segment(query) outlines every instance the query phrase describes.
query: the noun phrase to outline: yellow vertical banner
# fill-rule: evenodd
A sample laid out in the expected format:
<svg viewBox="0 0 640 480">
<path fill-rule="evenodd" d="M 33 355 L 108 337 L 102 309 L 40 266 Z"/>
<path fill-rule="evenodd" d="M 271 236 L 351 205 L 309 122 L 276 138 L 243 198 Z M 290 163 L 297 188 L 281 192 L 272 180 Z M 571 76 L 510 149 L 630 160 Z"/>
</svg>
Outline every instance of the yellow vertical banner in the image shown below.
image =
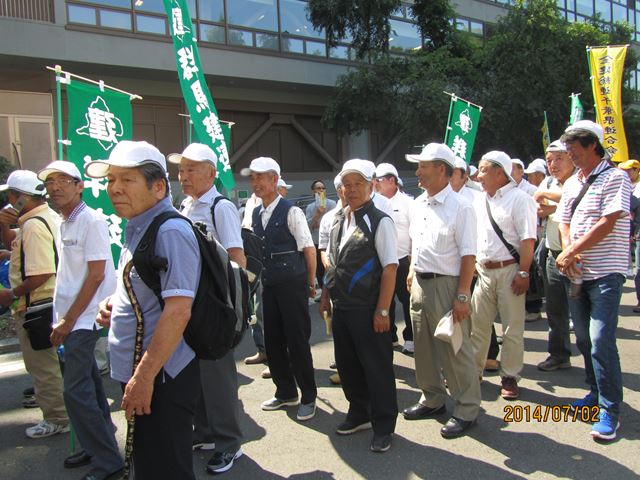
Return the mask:
<svg viewBox="0 0 640 480">
<path fill-rule="evenodd" d="M 622 85 L 624 61 L 626 55 L 627 45 L 621 46 L 587 47 L 591 81 L 598 123 L 604 128 L 604 147 L 609 154 L 613 162 L 617 163 L 628 160 L 628 150 L 625 132 L 623 124 L 621 90 Z"/>
</svg>

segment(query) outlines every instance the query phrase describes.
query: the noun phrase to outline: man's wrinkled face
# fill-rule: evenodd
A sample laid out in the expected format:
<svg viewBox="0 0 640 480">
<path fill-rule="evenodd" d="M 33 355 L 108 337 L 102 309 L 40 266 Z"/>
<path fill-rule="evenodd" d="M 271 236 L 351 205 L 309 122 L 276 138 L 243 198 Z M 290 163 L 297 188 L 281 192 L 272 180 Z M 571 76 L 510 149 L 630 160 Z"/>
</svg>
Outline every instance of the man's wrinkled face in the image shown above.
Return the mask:
<svg viewBox="0 0 640 480">
<path fill-rule="evenodd" d="M 119 216 L 127 219 L 131 219 L 150 209 L 165 197 L 165 183 L 161 180 L 157 180 L 150 186 L 148 186 L 145 178 L 139 169 L 110 166 L 107 178 L 107 192 L 115 210 Z"/>
<path fill-rule="evenodd" d="M 216 172 L 215 168 L 210 162 L 195 161 L 182 157 L 179 166 L 178 174 L 180 183 L 184 194 L 193 197 L 199 197 L 208 191 L 212 186 L 215 180 Z"/>
<path fill-rule="evenodd" d="M 372 189 L 371 182 L 367 181 L 361 174 L 353 172 L 343 176 L 342 179 L 342 184 L 346 202 L 352 210 L 354 210 L 360 207 L 370 200 Z"/>
<path fill-rule="evenodd" d="M 277 191 L 277 187 L 278 175 L 273 172 L 262 172 L 260 173 L 252 171 L 250 175 L 250 181 L 253 192 L 260 198 L 273 194 Z"/>
</svg>

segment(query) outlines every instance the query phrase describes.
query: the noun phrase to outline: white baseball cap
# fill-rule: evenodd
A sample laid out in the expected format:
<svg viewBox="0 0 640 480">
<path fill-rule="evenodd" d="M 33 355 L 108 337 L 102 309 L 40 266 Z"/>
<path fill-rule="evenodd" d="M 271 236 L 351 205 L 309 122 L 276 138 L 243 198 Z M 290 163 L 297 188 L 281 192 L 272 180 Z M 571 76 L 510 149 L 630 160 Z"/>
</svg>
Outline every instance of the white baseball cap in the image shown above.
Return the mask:
<svg viewBox="0 0 640 480">
<path fill-rule="evenodd" d="M 472 176 L 476 174 L 478 170 L 476 166 L 473 165 L 469 165 L 469 175 Z"/>
<path fill-rule="evenodd" d="M 164 155 L 154 146 L 145 141 L 131 141 L 125 140 L 119 142 L 112 151 L 107 160 L 96 160 L 86 164 L 84 168 L 86 175 L 93 178 L 102 178 L 107 176 L 110 166 L 125 168 L 134 168 L 145 164 L 154 163 L 160 166 L 166 173 L 166 163 Z"/>
<path fill-rule="evenodd" d="M 465 172 L 468 170 L 468 166 L 466 162 L 466 161 L 459 157 L 455 157 L 455 161 L 454 164 L 455 164 L 454 168 L 464 170 Z"/>
<path fill-rule="evenodd" d="M 580 131 L 587 132 L 592 134 L 598 139 L 601 146 L 605 145 L 604 144 L 604 136 L 603 127 L 597 123 L 590 120 L 580 120 L 567 127 L 564 134 L 579 133 Z"/>
<path fill-rule="evenodd" d="M 287 189 L 291 189 L 292 187 L 292 185 L 288 184 L 281 178 L 279 178 L 277 183 L 277 187 L 283 187 Z"/>
<path fill-rule="evenodd" d="M 422 149 L 421 154 L 409 154 L 405 155 L 406 160 L 413 163 L 418 163 L 422 161 L 434 161 L 438 160 L 443 161 L 455 169 L 455 156 L 453 152 L 446 144 L 434 143 L 430 143 Z"/>
<path fill-rule="evenodd" d="M 73 162 L 69 161 L 56 160 L 48 165 L 37 173 L 37 178 L 44 182 L 49 175 L 56 172 L 63 173 L 79 180 L 82 181 L 82 176 L 79 170 Z"/>
<path fill-rule="evenodd" d="M 342 181 L 345 175 L 352 173 L 358 173 L 369 182 L 371 181 L 375 173 L 375 166 L 372 161 L 361 159 L 351 159 L 344 163 L 342 170 L 339 175 Z"/>
<path fill-rule="evenodd" d="M 342 186 L 342 181 L 340 173 L 338 173 L 334 179 L 333 183 L 336 190 L 340 187 Z"/>
<path fill-rule="evenodd" d="M 9 176 L 6 184 L 0 185 L 0 191 L 15 190 L 28 195 L 43 196 L 46 192 L 44 185 L 38 178 L 35 172 L 24 170 L 14 170 Z"/>
<path fill-rule="evenodd" d="M 562 141 L 558 139 L 550 143 L 546 150 L 546 153 L 556 153 L 554 152 L 567 153 L 566 146 Z"/>
<path fill-rule="evenodd" d="M 509 180 L 515 183 L 515 181 L 511 175 L 512 167 L 512 160 L 505 152 L 499 151 L 490 151 L 482 156 L 481 161 L 483 160 L 488 161 L 501 167 L 505 173 Z"/>
<path fill-rule="evenodd" d="M 524 164 L 521 159 L 516 158 L 512 158 L 511 160 L 512 164 L 512 169 L 513 167 L 513 165 L 518 165 L 523 169 L 525 168 Z"/>
<path fill-rule="evenodd" d="M 276 173 L 279 177 L 281 172 L 279 164 L 272 158 L 268 157 L 259 157 L 252 160 L 249 167 L 241 169 L 240 173 L 243 176 L 250 176 L 251 172 L 260 173 L 264 173 L 270 171 Z"/>
<path fill-rule="evenodd" d="M 539 158 L 534 160 L 533 160 L 524 171 L 524 172 L 528 174 L 535 173 L 541 173 L 545 175 L 547 174 L 546 169 L 546 162 Z"/>
<path fill-rule="evenodd" d="M 383 177 L 387 175 L 392 175 L 396 178 L 400 178 L 399 177 L 397 170 L 395 166 L 389 163 L 381 163 L 376 167 L 375 174 L 375 178 L 379 178 Z"/>
<path fill-rule="evenodd" d="M 217 164 L 217 157 L 213 150 L 207 145 L 199 143 L 192 143 L 185 148 L 182 153 L 174 153 L 167 156 L 167 159 L 170 163 L 179 164 L 183 158 L 193 161 L 200 162 L 209 162 L 215 167 Z"/>
</svg>

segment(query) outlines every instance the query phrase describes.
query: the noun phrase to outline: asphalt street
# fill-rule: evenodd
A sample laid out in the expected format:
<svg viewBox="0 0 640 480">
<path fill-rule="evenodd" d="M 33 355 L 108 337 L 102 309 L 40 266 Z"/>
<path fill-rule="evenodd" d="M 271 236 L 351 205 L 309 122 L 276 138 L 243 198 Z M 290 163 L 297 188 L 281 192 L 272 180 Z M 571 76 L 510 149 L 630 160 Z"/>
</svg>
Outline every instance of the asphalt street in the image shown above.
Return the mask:
<svg viewBox="0 0 640 480">
<path fill-rule="evenodd" d="M 618 341 L 623 373 L 624 395 L 618 439 L 608 444 L 595 443 L 589 434 L 590 425 L 566 416 L 553 409 L 585 394 L 583 361 L 575 348 L 571 369 L 547 373 L 538 371 L 534 365 L 546 358 L 547 319 L 526 324 L 524 365 L 521 399 L 509 402 L 499 396 L 500 378 L 495 374 L 486 375 L 482 386 L 482 412 L 468 436 L 453 440 L 442 439 L 439 430 L 448 417 L 409 422 L 399 416 L 391 450 L 383 455 L 369 452 L 371 430 L 346 437 L 333 433 L 348 408 L 341 388 L 329 384 L 330 366 L 333 356 L 333 344 L 317 311 L 317 305 L 311 305 L 313 329 L 311 342 L 319 394 L 317 415 L 307 422 L 295 421 L 295 408 L 272 412 L 261 411 L 260 403 L 274 395 L 273 382 L 259 378 L 263 365 L 246 366 L 241 359 L 254 353 L 252 339 L 248 334 L 236 350 L 240 389 L 242 427 L 245 437 L 244 454 L 224 477 L 243 479 L 356 479 L 463 478 L 467 479 L 562 478 L 588 479 L 595 478 L 630 479 L 640 477 L 640 343 L 640 316 L 631 312 L 635 301 L 632 281 L 627 281 L 620 311 Z M 41 420 L 40 409 L 22 409 L 22 390 L 31 384 L 19 353 L 0 355 L 0 478 L 4 480 L 31 479 L 58 480 L 80 478 L 90 467 L 66 471 L 62 464 L 70 449 L 69 433 L 38 440 L 26 438 L 24 428 Z M 394 359 L 400 410 L 420 399 L 415 381 L 412 358 L 397 351 Z M 107 386 L 120 446 L 124 447 L 125 421 L 119 406 L 121 397 L 119 385 L 108 379 Z M 205 470 L 209 454 L 197 452 L 194 456 L 194 469 L 198 479 L 210 478 Z M 521 414 L 521 421 L 505 422 L 505 414 Z M 542 414 L 549 411 L 548 418 L 534 418 L 537 405 Z"/>
</svg>

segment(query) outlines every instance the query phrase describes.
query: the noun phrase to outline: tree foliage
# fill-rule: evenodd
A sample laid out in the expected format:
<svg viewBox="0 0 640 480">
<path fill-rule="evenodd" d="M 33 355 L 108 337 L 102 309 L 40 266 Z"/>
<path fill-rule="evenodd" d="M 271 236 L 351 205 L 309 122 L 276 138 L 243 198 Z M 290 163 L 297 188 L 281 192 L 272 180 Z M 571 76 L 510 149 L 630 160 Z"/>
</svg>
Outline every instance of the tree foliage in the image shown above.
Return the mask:
<svg viewBox="0 0 640 480">
<path fill-rule="evenodd" d="M 569 23 L 560 16 L 555 0 L 523 0 L 513 7 L 492 26 L 485 42 L 479 42 L 475 36 L 453 30 L 449 22 L 452 12 L 446 0 L 416 0 L 411 8 L 420 29 L 427 41 L 424 50 L 400 58 L 388 56 L 388 35 L 383 27 L 398 1 L 312 0 L 309 5 L 312 22 L 324 18 L 323 28 L 334 25 L 333 33 L 341 37 L 351 35 L 358 50 L 364 54 L 374 48 L 378 52 L 371 65 L 362 65 L 341 78 L 324 117 L 325 125 L 341 134 L 357 133 L 367 129 L 374 129 L 387 134 L 401 133 L 405 141 L 415 144 L 441 139 L 444 132 L 449 99 L 442 91 L 447 91 L 484 106 L 474 153 L 475 158 L 488 149 L 499 149 L 526 160 L 542 156 L 541 128 L 546 110 L 552 137 L 557 138 L 568 124 L 570 93 L 580 93 L 587 118 L 595 118 L 585 46 L 630 43 L 630 28 L 625 24 L 615 24 L 612 30 L 596 18 L 587 23 Z M 366 17 L 357 19 L 353 11 L 345 18 L 334 21 L 347 7 L 362 9 L 362 4 L 373 4 Z M 627 107 L 625 118 L 634 126 L 640 125 L 640 114 Z M 629 48 L 626 64 L 627 76 L 637 63 L 637 55 Z M 639 141 L 627 134 L 631 152 L 640 153 Z M 623 99 L 625 104 L 631 101 L 632 93 L 624 88 Z"/>
</svg>

